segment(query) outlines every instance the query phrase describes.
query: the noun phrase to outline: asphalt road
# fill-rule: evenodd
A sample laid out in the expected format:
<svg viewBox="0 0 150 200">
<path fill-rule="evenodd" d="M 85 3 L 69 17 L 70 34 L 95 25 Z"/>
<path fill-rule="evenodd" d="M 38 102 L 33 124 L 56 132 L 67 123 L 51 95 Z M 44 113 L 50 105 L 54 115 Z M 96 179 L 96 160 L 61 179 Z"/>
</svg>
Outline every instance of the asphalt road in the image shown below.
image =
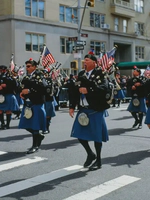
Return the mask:
<svg viewBox="0 0 150 200">
<path fill-rule="evenodd" d="M 91 172 L 83 168 L 82 166 L 86 158 L 85 152 L 79 143 L 77 139 L 69 137 L 74 119 L 70 118 L 67 108 L 62 108 L 56 112 L 56 116 L 52 120 L 50 133 L 46 135 L 39 152 L 33 154 L 27 155 L 26 151 L 31 145 L 31 135 L 24 130 L 18 130 L 18 120 L 12 120 L 10 130 L 0 130 L 0 200 L 85 200 L 142 200 L 146 200 L 150 199 L 150 191 L 149 187 L 150 179 L 150 172 L 149 168 L 150 160 L 150 131 L 144 123 L 142 129 L 132 130 L 131 128 L 134 122 L 130 114 L 126 109 L 129 104 L 121 104 L 121 108 L 112 108 L 108 109 L 109 115 L 106 119 L 107 125 L 109 132 L 109 140 L 107 143 L 103 143 L 102 156 L 102 168 L 96 171 Z M 92 141 L 90 144 L 94 151 L 94 148 Z"/>
</svg>

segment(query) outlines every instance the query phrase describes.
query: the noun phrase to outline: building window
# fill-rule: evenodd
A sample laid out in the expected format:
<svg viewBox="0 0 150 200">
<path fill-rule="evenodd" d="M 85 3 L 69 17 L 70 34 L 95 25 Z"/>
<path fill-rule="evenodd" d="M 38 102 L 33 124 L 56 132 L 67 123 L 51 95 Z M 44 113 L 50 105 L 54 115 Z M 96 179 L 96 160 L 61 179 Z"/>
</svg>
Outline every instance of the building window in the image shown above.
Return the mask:
<svg viewBox="0 0 150 200">
<path fill-rule="evenodd" d="M 60 40 L 60 52 L 64 54 L 71 53 L 72 53 L 73 49 L 73 45 L 74 46 L 76 42 L 74 41 L 70 41 L 69 39 L 65 37 L 61 37 Z"/>
<path fill-rule="evenodd" d="M 138 46 L 136 46 L 135 49 L 135 53 L 136 55 L 135 56 L 137 60 L 140 59 L 144 59 L 144 47 Z"/>
<path fill-rule="evenodd" d="M 92 13 L 91 11 L 90 16 L 90 26 L 95 27 L 101 28 L 101 24 L 104 24 L 105 22 L 105 15 L 103 14 Z"/>
<path fill-rule="evenodd" d="M 59 17 L 61 22 L 76 23 L 77 25 L 77 8 L 65 7 L 67 6 L 60 5 L 59 10 Z"/>
<path fill-rule="evenodd" d="M 66 78 L 68 76 L 69 78 L 70 73 L 70 69 L 68 68 L 60 68 L 60 74 L 64 77 L 62 78 Z"/>
<path fill-rule="evenodd" d="M 25 13 L 27 16 L 31 16 L 35 17 L 44 18 L 44 0 L 25 0 Z"/>
<path fill-rule="evenodd" d="M 90 49 L 93 50 L 94 50 L 95 55 L 99 56 L 100 54 L 100 52 L 105 52 L 106 50 L 106 43 L 105 42 L 91 41 L 90 44 Z"/>
<path fill-rule="evenodd" d="M 114 23 L 114 29 L 115 31 L 119 31 L 119 19 L 116 17 L 115 16 Z"/>
<path fill-rule="evenodd" d="M 127 33 L 127 20 L 123 20 L 123 32 L 126 33 Z"/>
<path fill-rule="evenodd" d="M 26 36 L 26 42 L 25 47 L 26 51 L 34 51 L 41 52 L 43 48 L 44 40 L 45 36 L 44 38 L 44 35 L 32 34 L 27 33 Z"/>
<path fill-rule="evenodd" d="M 139 23 L 135 22 L 135 33 L 138 35 L 144 35 L 144 24 Z"/>
<path fill-rule="evenodd" d="M 135 4 L 135 11 L 142 13 L 144 13 L 144 0 L 136 0 L 133 2 L 135 2 L 134 6 Z"/>
</svg>

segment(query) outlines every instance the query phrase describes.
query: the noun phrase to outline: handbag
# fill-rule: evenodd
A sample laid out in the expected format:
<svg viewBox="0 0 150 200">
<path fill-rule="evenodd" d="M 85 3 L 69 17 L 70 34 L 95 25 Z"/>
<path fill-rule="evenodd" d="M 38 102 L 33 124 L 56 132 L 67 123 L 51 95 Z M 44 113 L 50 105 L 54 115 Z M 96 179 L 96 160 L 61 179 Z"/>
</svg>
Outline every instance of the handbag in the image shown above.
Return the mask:
<svg viewBox="0 0 150 200">
<path fill-rule="evenodd" d="M 24 111 L 24 116 L 26 119 L 30 119 L 33 115 L 33 112 L 31 108 L 30 107 L 26 107 Z"/>
</svg>

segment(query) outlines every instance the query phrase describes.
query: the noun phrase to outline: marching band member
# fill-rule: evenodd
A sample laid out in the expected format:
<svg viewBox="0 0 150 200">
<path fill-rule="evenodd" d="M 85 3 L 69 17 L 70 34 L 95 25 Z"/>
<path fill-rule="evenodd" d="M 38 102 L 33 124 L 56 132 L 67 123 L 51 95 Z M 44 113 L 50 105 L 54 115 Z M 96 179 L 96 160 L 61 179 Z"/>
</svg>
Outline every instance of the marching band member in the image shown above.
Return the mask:
<svg viewBox="0 0 150 200">
<path fill-rule="evenodd" d="M 12 76 L 11 72 L 7 69 L 7 66 L 1 65 L 0 68 L 0 120 L 2 125 L 1 126 L 2 129 L 9 129 L 10 127 L 11 116 L 13 111 L 17 111 L 19 108 L 16 97 L 15 96 L 15 91 L 17 86 L 16 81 Z M 5 126 L 4 119 L 4 111 L 6 114 L 6 124 Z"/>
<path fill-rule="evenodd" d="M 26 66 L 27 76 L 24 77 L 21 83 L 22 85 L 22 90 L 20 94 L 21 97 L 24 101 L 24 105 L 22 111 L 20 120 L 19 124 L 19 128 L 28 130 L 32 135 L 32 146 L 27 152 L 27 154 L 33 153 L 37 151 L 40 147 L 41 143 L 45 136 L 43 134 L 39 133 L 39 130 L 46 131 L 46 113 L 44 107 L 44 97 L 46 89 L 46 82 L 42 72 L 41 71 L 37 69 L 37 62 L 32 59 L 29 59 L 29 60 L 25 62 Z"/>
<path fill-rule="evenodd" d="M 45 94 L 45 103 L 44 103 L 46 114 L 46 129 L 48 129 L 44 132 L 42 133 L 46 134 L 51 132 L 50 131 L 49 127 L 51 122 L 51 118 L 57 115 L 55 113 L 54 97 L 53 94 L 54 96 L 54 88 L 53 84 L 52 79 L 49 75 L 49 71 L 46 69 L 43 70 L 44 76 L 45 78 L 49 87 L 49 92 Z"/>
<path fill-rule="evenodd" d="M 78 75 L 77 81 L 69 98 L 69 113 L 72 118 L 74 115 L 74 111 L 76 106 L 80 101 L 79 109 L 74 122 L 71 133 L 71 137 L 78 138 L 79 141 L 84 148 L 87 154 L 87 158 L 84 164 L 84 167 L 89 167 L 90 170 L 96 170 L 101 168 L 101 156 L 102 142 L 108 142 L 108 133 L 105 121 L 105 110 L 111 106 L 106 102 L 108 101 L 111 93 L 107 93 L 108 84 L 107 80 L 102 72 L 101 68 L 97 68 L 97 58 L 93 55 L 87 54 L 84 59 L 84 64 L 85 70 L 82 70 Z M 94 141 L 94 143 L 96 154 L 92 151 L 89 145 L 88 141 Z M 95 162 L 92 164 L 93 160 Z"/>
<path fill-rule="evenodd" d="M 147 110 L 146 117 L 145 118 L 145 122 L 144 122 L 148 127 L 150 130 L 150 67 L 148 66 L 144 73 L 144 75 L 147 79 L 145 85 L 144 85 L 146 100 L 146 104 L 148 109 Z"/>
<path fill-rule="evenodd" d="M 133 78 L 129 79 L 127 82 L 127 87 L 130 92 L 131 90 L 131 96 L 132 98 L 130 103 L 127 109 L 131 114 L 135 120 L 135 121 L 132 127 L 134 129 L 138 127 L 140 130 L 142 127 L 143 116 L 147 111 L 145 98 L 144 85 L 146 81 L 146 79 L 145 77 L 141 75 L 141 70 L 134 66 L 133 74 Z"/>
</svg>

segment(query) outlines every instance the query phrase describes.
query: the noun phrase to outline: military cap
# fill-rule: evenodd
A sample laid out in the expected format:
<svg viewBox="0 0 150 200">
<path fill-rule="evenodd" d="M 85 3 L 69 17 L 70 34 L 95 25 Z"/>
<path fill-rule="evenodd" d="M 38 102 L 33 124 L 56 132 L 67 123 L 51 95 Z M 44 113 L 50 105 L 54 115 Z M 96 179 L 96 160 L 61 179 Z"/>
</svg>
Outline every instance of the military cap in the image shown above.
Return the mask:
<svg viewBox="0 0 150 200">
<path fill-rule="evenodd" d="M 5 70 L 7 69 L 7 66 L 3 65 L 0 65 L 0 69 Z"/>
<path fill-rule="evenodd" d="M 136 71 L 140 73 L 138 74 L 141 74 L 141 70 L 138 68 L 137 67 L 137 66 L 132 67 L 135 69 L 133 70 L 137 70 Z"/>
<path fill-rule="evenodd" d="M 24 63 L 26 64 L 31 64 L 33 66 L 37 66 L 38 64 L 36 61 L 31 58 Z"/>
<path fill-rule="evenodd" d="M 89 58 L 97 63 L 97 59 L 93 52 L 94 51 L 89 51 L 87 55 L 85 55 L 84 59 L 87 58 Z"/>
</svg>

